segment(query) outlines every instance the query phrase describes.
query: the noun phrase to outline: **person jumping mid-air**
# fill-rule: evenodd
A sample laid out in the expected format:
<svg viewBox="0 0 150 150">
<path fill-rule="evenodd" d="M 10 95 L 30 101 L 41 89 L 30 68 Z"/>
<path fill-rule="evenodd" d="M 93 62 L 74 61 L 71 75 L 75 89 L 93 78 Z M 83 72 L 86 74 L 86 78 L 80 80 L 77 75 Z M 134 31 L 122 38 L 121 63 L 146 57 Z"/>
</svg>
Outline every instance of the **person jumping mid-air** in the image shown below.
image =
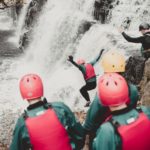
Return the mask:
<svg viewBox="0 0 150 150">
<path fill-rule="evenodd" d="M 90 103 L 90 98 L 88 92 L 89 91 L 95 89 L 97 84 L 96 83 L 96 76 L 95 72 L 94 67 L 93 67 L 100 58 L 104 50 L 105 49 L 102 49 L 99 54 L 99 55 L 94 61 L 87 63 L 86 63 L 84 59 L 78 59 L 78 60 L 76 63 L 73 59 L 73 56 L 70 55 L 68 58 L 68 62 L 69 61 L 81 71 L 83 75 L 84 79 L 86 83 L 80 90 L 81 95 L 84 97 L 87 102 L 86 101 L 85 107 L 88 107 L 89 106 L 91 102 Z"/>
</svg>

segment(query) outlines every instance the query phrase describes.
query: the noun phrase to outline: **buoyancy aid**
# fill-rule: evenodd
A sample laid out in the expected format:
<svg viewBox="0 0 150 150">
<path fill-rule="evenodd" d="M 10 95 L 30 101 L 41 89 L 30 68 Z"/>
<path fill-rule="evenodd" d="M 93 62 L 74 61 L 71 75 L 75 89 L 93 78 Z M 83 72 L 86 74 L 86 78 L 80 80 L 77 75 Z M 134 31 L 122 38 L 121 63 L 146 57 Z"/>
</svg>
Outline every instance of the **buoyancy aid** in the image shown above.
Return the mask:
<svg viewBox="0 0 150 150">
<path fill-rule="evenodd" d="M 72 150 L 72 149 L 67 131 L 66 130 L 59 120 L 55 112 L 52 108 L 48 108 L 43 114 L 33 117 L 27 117 L 25 121 L 28 131 L 30 138 L 30 140 L 32 145 L 32 149 L 35 150 Z"/>
<path fill-rule="evenodd" d="M 121 140 L 121 146 L 120 144 L 119 149 L 124 150 L 150 150 L 150 141 L 149 143 L 150 135 L 150 121 L 146 114 L 145 114 L 142 112 L 140 112 L 138 118 L 136 118 L 136 119 L 132 117 L 126 121 L 129 123 L 126 125 L 122 125 L 118 123 L 118 122 L 112 119 L 110 121 L 114 128 L 116 133 L 120 136 Z"/>
<path fill-rule="evenodd" d="M 86 71 L 84 76 L 85 80 L 87 80 L 91 78 L 96 76 L 94 68 L 91 64 L 85 64 L 85 67 Z"/>
</svg>

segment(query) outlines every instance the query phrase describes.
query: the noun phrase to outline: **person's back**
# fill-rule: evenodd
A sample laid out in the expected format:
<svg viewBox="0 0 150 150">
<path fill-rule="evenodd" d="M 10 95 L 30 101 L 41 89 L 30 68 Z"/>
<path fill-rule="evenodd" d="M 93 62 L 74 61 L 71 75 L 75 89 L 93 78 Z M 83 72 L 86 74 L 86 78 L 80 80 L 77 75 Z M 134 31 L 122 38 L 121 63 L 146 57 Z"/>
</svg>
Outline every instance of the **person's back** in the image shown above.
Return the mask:
<svg viewBox="0 0 150 150">
<path fill-rule="evenodd" d="M 127 106 L 127 102 L 130 101 L 129 94 L 128 86 L 126 81 L 125 80 L 121 75 L 114 73 L 107 73 L 101 77 L 98 83 L 98 96 L 101 100 L 102 105 L 109 107 L 109 109 L 111 113 L 111 115 L 104 124 L 101 125 L 97 132 L 96 138 L 95 139 L 93 143 L 93 150 L 100 150 L 98 149 L 107 150 L 134 150 L 132 149 L 141 150 L 149 150 L 150 148 L 149 137 L 150 139 L 150 108 L 143 107 L 141 108 L 135 108 Z"/>
<path fill-rule="evenodd" d="M 25 111 L 18 120 L 15 128 L 12 142 L 10 148 L 10 150 L 23 150 L 32 148 L 35 150 L 61 150 L 59 149 L 73 150 L 71 149 L 77 150 L 82 148 L 84 143 L 84 133 L 82 127 L 79 122 L 77 122 L 74 115 L 71 111 L 66 105 L 61 102 L 57 102 L 47 103 L 46 99 L 42 100 L 41 98 L 43 95 L 43 86 L 40 77 L 34 74 L 30 74 L 23 77 L 20 82 L 20 89 L 23 99 L 27 99 L 29 103 L 29 105 Z"/>
<path fill-rule="evenodd" d="M 97 132 L 97 135 L 93 143 L 93 150 L 100 150 L 98 149 L 107 150 L 118 150 L 116 149 L 125 150 L 134 150 L 132 149 L 141 150 L 149 150 L 150 148 L 149 137 L 150 139 L 150 108 L 142 107 L 143 112 L 139 112 L 138 110 L 128 107 L 121 110 L 115 111 L 111 113 L 112 115 L 111 119 L 110 119 L 101 126 L 100 127 Z"/>
<path fill-rule="evenodd" d="M 36 150 L 47 150 L 47 149 L 51 150 L 55 149 L 58 150 L 62 148 L 68 150 L 72 150 L 71 143 L 69 136 L 65 128 L 59 120 L 60 118 L 62 120 L 65 116 L 61 115 L 57 116 L 57 112 L 58 110 L 56 111 L 56 113 L 54 109 L 59 109 L 59 111 L 65 112 L 67 114 L 66 110 L 62 107 L 64 107 L 63 104 L 59 103 L 57 105 L 59 106 L 54 106 L 53 108 L 53 104 L 46 105 L 42 102 L 40 102 L 35 105 L 40 105 L 37 107 L 34 105 L 31 105 L 27 110 L 25 114 L 23 115 L 24 117 L 22 120 L 24 119 L 24 128 L 26 127 L 28 132 L 25 133 L 25 130 L 23 134 L 29 134 L 30 139 L 27 139 L 29 140 L 23 138 L 25 146 L 25 148 L 27 144 L 30 140 L 30 146 L 35 148 L 33 149 Z M 47 105 L 47 109 L 43 108 Z M 67 124 L 63 124 L 66 125 L 67 127 Z M 16 127 L 20 128 L 19 126 Z M 14 145 L 10 146 L 13 147 L 13 146 Z M 49 105 L 49 109 L 48 107 Z"/>
</svg>

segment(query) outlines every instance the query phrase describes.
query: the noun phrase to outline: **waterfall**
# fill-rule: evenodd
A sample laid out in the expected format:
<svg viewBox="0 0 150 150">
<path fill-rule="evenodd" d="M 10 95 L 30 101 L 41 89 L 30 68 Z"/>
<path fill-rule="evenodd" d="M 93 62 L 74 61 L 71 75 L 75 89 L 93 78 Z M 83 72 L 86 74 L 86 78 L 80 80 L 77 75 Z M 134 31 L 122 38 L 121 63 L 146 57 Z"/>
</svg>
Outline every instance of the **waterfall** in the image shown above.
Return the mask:
<svg viewBox="0 0 150 150">
<path fill-rule="evenodd" d="M 0 10 L 0 24 L 1 30 L 10 30 L 10 29 L 12 25 L 10 17 L 8 15 L 8 10 Z"/>
<path fill-rule="evenodd" d="M 138 5 L 137 7 L 146 5 L 146 2 L 141 5 L 140 1 L 132 0 L 132 2 L 120 0 L 120 4 L 116 6 L 112 12 L 112 19 L 109 25 L 102 25 L 98 22 L 91 27 L 90 30 L 83 35 L 78 35 L 78 31 L 79 27 L 85 20 L 90 21 L 94 21 L 92 16 L 93 8 L 93 0 L 61 0 L 63 1 L 55 0 L 49 0 L 45 5 L 43 10 L 39 18 L 38 23 L 34 29 L 33 39 L 28 49 L 21 65 L 25 69 L 19 74 L 23 74 L 29 72 L 33 72 L 37 73 L 41 75 L 44 81 L 45 85 L 45 96 L 49 99 L 55 101 L 61 100 L 68 104 L 68 105 L 72 107 L 76 105 L 77 107 L 81 107 L 85 101 L 79 93 L 79 90 L 84 83 L 83 77 L 78 69 L 71 65 L 67 60 L 68 55 L 73 55 L 75 60 L 80 57 L 84 58 L 87 62 L 90 61 L 99 54 L 100 49 L 104 48 L 107 49 L 116 49 L 124 53 L 128 46 L 125 46 L 126 42 L 121 39 L 121 35 L 117 32 L 116 27 L 119 27 L 125 16 L 123 15 L 126 10 L 126 7 L 131 10 L 128 15 L 132 17 L 136 10 L 131 9 L 131 6 Z M 96 69 L 97 74 L 101 74 L 101 68 L 98 62 Z M 90 94 L 92 99 L 96 91 L 94 89 Z M 136 20 L 139 24 L 140 19 Z M 120 12 L 121 16 L 118 16 Z M 137 25 L 135 23 L 134 27 Z"/>
<path fill-rule="evenodd" d="M 45 83 L 45 94 L 48 99 L 52 99 L 55 101 L 61 100 L 69 104 L 67 105 L 74 106 L 77 100 L 78 101 L 80 96 L 81 101 L 81 102 L 85 103 L 85 100 L 81 98 L 78 90 L 79 90 L 80 86 L 84 83 L 82 76 L 78 69 L 71 66 L 67 60 L 68 55 L 73 54 L 79 53 L 77 47 L 79 42 L 83 35 L 78 35 L 78 29 L 81 24 L 84 20 L 93 21 L 91 14 L 93 6 L 93 0 L 88 1 L 82 0 L 64 0 L 60 1 L 56 0 L 55 1 L 49 0 L 44 7 L 38 23 L 34 29 L 33 41 L 30 43 L 29 47 L 26 51 L 26 54 L 21 65 L 24 69 L 22 74 L 28 72 L 36 72 L 42 76 Z M 96 55 L 100 54 L 97 50 Z M 96 56 L 93 54 L 94 58 Z"/>
<path fill-rule="evenodd" d="M 9 39 L 9 41 L 10 41 L 14 42 L 19 48 L 19 42 L 20 38 L 24 33 L 24 31 L 25 33 L 27 29 L 24 27 L 26 17 L 29 5 L 31 1 L 32 0 L 27 1 L 27 2 L 23 4 L 23 8 L 22 8 L 19 16 L 17 22 L 15 29 L 15 36 Z"/>
<path fill-rule="evenodd" d="M 24 28 L 25 20 L 27 13 L 28 8 L 31 1 L 32 0 L 27 1 L 25 4 L 24 4 L 22 9 L 21 12 L 21 13 L 18 20 L 16 31 L 16 35 L 17 43 L 19 43 L 20 36 L 24 33 L 21 32 L 24 32 L 23 29 L 26 30 Z"/>
<path fill-rule="evenodd" d="M 117 27 L 119 27 L 123 21 L 125 17 L 132 17 L 131 25 L 129 29 L 133 29 L 133 33 L 138 33 L 137 26 L 140 22 L 146 20 L 147 22 L 147 17 L 141 14 L 145 13 L 149 14 L 148 5 L 149 7 L 149 1 L 132 0 L 132 1 L 127 0 L 127 1 L 120 0 L 120 2 L 112 11 L 112 18 L 109 24 L 105 25 L 100 24 L 100 22 L 94 20 L 92 15 L 93 11 L 93 7 L 94 1 L 92 0 L 48 0 L 44 6 L 41 12 L 38 20 L 34 27 L 32 36 L 33 38 L 28 48 L 25 52 L 23 56 L 16 61 L 12 66 L 10 70 L 9 74 L 12 74 L 14 78 L 19 79 L 23 75 L 27 73 L 38 73 L 42 78 L 44 83 L 45 91 L 44 95 L 48 98 L 49 101 L 63 101 L 73 109 L 78 108 L 83 108 L 85 101 L 81 95 L 80 96 L 79 90 L 84 84 L 83 76 L 80 71 L 67 61 L 68 55 L 73 55 L 75 61 L 79 58 L 84 58 L 87 62 L 93 60 L 99 53 L 102 48 L 118 50 L 123 53 L 126 53 L 126 50 L 130 49 L 131 50 L 138 49 L 139 45 L 134 44 L 126 42 L 117 30 Z M 84 21 L 95 22 L 88 31 L 83 34 L 79 34 L 78 31 L 80 27 L 84 22 Z M 97 75 L 101 75 L 102 71 L 99 61 L 95 67 Z M 15 101 L 17 104 L 17 100 L 21 98 L 17 90 L 14 95 L 17 97 Z M 94 90 L 90 92 L 91 101 L 95 94 L 96 90 Z M 12 91 L 16 90 L 13 86 L 17 86 L 16 80 L 13 83 L 11 87 Z M 129 8 L 136 6 L 134 10 Z M 129 13 L 125 13 L 127 9 Z M 136 10 L 138 12 L 135 14 Z"/>
</svg>

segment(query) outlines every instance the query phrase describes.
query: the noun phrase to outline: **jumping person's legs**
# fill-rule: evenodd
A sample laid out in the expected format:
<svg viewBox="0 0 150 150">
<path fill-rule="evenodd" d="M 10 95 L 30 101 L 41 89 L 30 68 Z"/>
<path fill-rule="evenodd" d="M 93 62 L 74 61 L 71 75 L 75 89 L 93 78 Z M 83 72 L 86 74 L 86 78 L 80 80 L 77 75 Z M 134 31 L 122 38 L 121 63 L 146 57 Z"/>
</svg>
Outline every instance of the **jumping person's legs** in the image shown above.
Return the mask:
<svg viewBox="0 0 150 150">
<path fill-rule="evenodd" d="M 90 98 L 88 92 L 89 91 L 96 88 L 96 82 L 87 82 L 86 85 L 83 86 L 80 90 L 81 95 L 84 97 L 87 102 L 85 106 L 85 107 L 89 106 L 90 102 Z"/>
</svg>

